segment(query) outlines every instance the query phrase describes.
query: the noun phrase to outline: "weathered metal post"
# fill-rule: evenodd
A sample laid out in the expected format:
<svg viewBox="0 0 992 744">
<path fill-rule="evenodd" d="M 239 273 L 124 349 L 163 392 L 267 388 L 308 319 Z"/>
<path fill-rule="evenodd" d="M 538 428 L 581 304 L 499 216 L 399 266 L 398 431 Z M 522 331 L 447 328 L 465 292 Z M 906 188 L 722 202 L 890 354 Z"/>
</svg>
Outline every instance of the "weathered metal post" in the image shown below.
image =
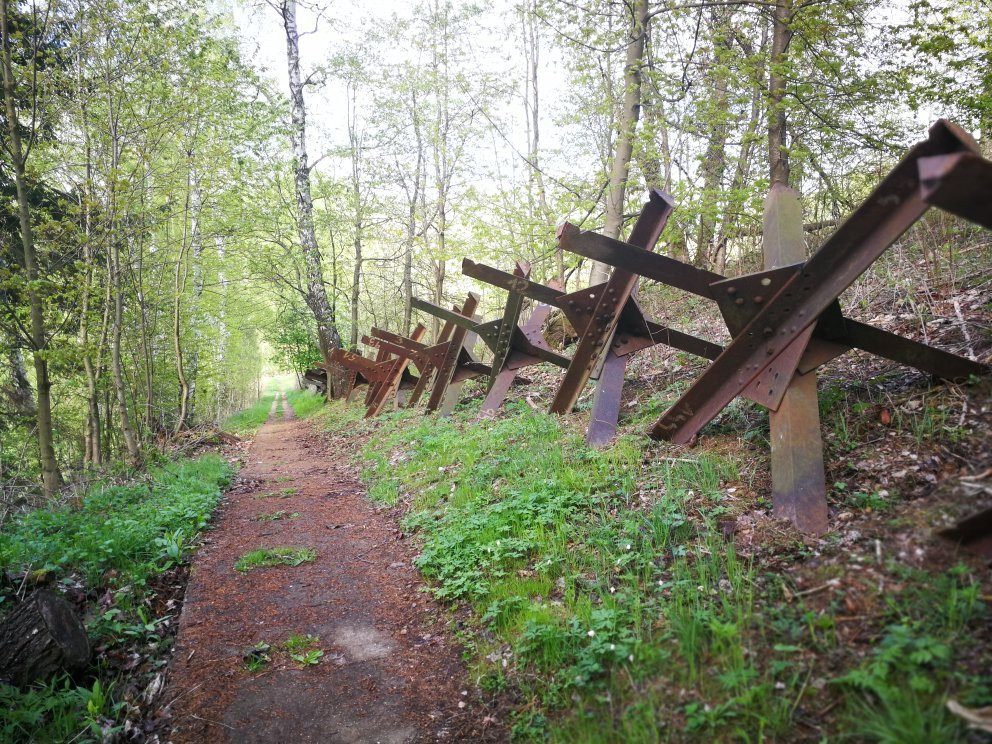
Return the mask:
<svg viewBox="0 0 992 744">
<path fill-rule="evenodd" d="M 816 372 L 812 370 L 806 374 L 795 373 L 777 411 L 770 410 L 770 428 L 773 514 L 777 517 L 789 519 L 801 532 L 819 534 L 827 531 L 828 521 L 823 451 L 818 405 Z M 765 271 L 802 262 L 806 259 L 801 205 L 797 194 L 789 187 L 774 183 L 765 201 L 763 233 L 763 255 Z"/>
</svg>

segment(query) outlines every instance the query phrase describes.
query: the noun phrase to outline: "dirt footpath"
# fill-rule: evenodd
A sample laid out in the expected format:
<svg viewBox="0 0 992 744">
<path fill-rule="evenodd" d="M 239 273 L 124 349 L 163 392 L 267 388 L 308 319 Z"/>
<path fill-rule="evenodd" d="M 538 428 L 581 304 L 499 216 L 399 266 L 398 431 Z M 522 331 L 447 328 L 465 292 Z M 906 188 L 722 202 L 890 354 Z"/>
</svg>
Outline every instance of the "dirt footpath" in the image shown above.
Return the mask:
<svg viewBox="0 0 992 744">
<path fill-rule="evenodd" d="M 269 420 L 256 437 L 248 460 L 194 561 L 166 695 L 174 725 L 171 742 L 341 742 L 501 741 L 506 739 L 474 697 L 447 628 L 449 618 L 424 592 L 411 563 L 414 553 L 391 520 L 367 502 L 346 456 L 332 451 L 333 444 L 294 417 L 284 400 L 285 417 Z M 316 561 L 300 565 L 259 568 L 244 574 L 234 570 L 235 561 L 250 550 L 282 546 L 316 549 Z M 315 646 L 324 652 L 318 664 L 305 666 L 291 660 L 280 644 L 287 638 L 301 633 L 319 637 Z M 247 670 L 242 656 L 258 643 L 270 644 L 270 661 L 255 672 Z M 258 516 L 283 511 L 281 519 L 260 522 Z"/>
</svg>

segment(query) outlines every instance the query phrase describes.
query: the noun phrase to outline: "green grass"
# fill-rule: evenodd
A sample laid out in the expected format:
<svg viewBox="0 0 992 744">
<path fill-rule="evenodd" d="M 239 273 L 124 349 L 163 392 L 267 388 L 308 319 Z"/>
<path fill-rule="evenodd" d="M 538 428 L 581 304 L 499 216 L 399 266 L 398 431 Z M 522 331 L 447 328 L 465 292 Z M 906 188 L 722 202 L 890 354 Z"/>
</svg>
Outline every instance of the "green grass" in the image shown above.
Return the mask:
<svg viewBox="0 0 992 744">
<path fill-rule="evenodd" d="M 96 486 L 82 498 L 79 507 L 35 511 L 8 521 L 0 535 L 0 567 L 13 573 L 32 571 L 54 582 L 80 586 L 90 598 L 86 626 L 92 645 L 113 653 L 115 649 L 144 644 L 151 648 L 167 648 L 168 642 L 160 633 L 169 616 L 157 618 L 149 614 L 154 592 L 148 585 L 153 576 L 184 561 L 199 532 L 206 526 L 223 490 L 230 482 L 234 472 L 220 457 L 209 455 L 150 470 L 144 482 L 126 486 Z M 0 685 L 0 741 L 101 741 L 103 724 L 109 726 L 108 735 L 118 731 L 125 706 L 116 693 L 124 691 L 111 672 L 101 666 L 72 681 L 64 676 L 22 690 Z M 9 610 L 12 604 L 8 597 L 0 597 L 0 614 Z M 96 597 L 109 597 L 109 604 L 97 604 Z"/>
<path fill-rule="evenodd" d="M 234 566 L 237 571 L 246 573 L 254 569 L 282 565 L 297 566 L 316 560 L 317 554 L 315 550 L 309 548 L 287 547 L 276 547 L 274 548 L 262 548 L 251 551 L 239 557 Z"/>
<path fill-rule="evenodd" d="M 220 425 L 223 431 L 242 436 L 256 433 L 267 420 L 275 396 L 274 392 L 267 392 L 252 406 L 229 417 Z M 281 407 L 277 409 L 276 415 L 281 417 L 282 413 Z"/>
<path fill-rule="evenodd" d="M 299 418 L 306 418 L 321 410 L 327 399 L 322 395 L 314 394 L 307 390 L 294 390 L 287 394 L 288 400 L 295 414 Z"/>
<path fill-rule="evenodd" d="M 416 564 L 440 600 L 469 609 L 473 622 L 459 633 L 476 682 L 494 692 L 511 685 L 523 703 L 511 724 L 513 740 L 576 742 L 739 741 L 788 741 L 804 706 L 827 707 L 822 696 L 809 703 L 826 681 L 838 712 L 835 734 L 877 741 L 955 740 L 964 728 L 941 708 L 950 688 L 972 691 L 971 704 L 992 702 L 988 685 L 955 677 L 951 663 L 983 615 L 977 582 L 965 570 L 940 581 L 922 571 L 903 583 L 919 588 L 916 596 L 887 592 L 886 623 L 911 627 L 922 645 L 882 686 L 857 685 L 857 670 L 874 662 L 840 642 L 835 617 L 846 612 L 841 604 L 823 611 L 787 598 L 788 578 L 738 553 L 719 525 L 736 511 L 727 487 L 742 486 L 735 463 L 702 448 L 687 451 L 624 436 L 609 450 L 591 450 L 558 418 L 511 404 L 509 415 L 483 424 L 468 423 L 465 409 L 450 419 L 426 418 L 415 412 L 392 413 L 366 425 L 350 423 L 356 411 L 334 403 L 325 408 L 326 427 L 368 426 L 372 434 L 362 453 L 369 496 L 379 503 L 406 506 L 405 527 L 420 543 Z M 779 559 L 801 561 L 807 549 L 796 538 L 775 547 Z M 927 687 L 903 694 L 894 681 L 915 676 L 932 680 Z M 876 493 L 863 508 L 881 509 L 884 499 Z M 945 658 L 937 649 L 957 649 Z"/>
</svg>

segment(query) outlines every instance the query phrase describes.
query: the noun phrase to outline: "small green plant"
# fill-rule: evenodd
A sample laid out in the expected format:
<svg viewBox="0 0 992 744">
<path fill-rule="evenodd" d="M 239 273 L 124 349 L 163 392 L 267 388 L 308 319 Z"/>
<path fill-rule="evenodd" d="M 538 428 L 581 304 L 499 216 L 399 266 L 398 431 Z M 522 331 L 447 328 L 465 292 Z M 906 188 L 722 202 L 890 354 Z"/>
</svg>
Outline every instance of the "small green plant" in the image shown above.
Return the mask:
<svg viewBox="0 0 992 744">
<path fill-rule="evenodd" d="M 316 560 L 317 554 L 315 550 L 309 548 L 289 547 L 277 547 L 275 548 L 261 548 L 247 553 L 239 557 L 234 567 L 239 572 L 246 573 L 254 569 L 282 565 L 296 566 Z"/>
<path fill-rule="evenodd" d="M 279 510 L 269 513 L 264 513 L 257 515 L 256 520 L 262 522 L 269 522 L 283 519 L 287 513 L 285 510 Z"/>
<path fill-rule="evenodd" d="M 294 488 L 288 487 L 276 492 L 268 492 L 260 494 L 255 494 L 254 499 L 270 499 L 274 498 L 281 499 L 286 499 L 298 494 L 300 492 L 298 488 Z"/>
<path fill-rule="evenodd" d="M 284 641 L 283 646 L 290 658 L 303 666 L 308 666 L 317 665 L 325 652 L 316 647 L 320 639 L 316 636 L 308 634 L 293 634 Z"/>
<path fill-rule="evenodd" d="M 242 658 L 245 668 L 250 672 L 257 672 L 266 666 L 271 660 L 269 653 L 271 645 L 261 640 L 253 647 L 243 654 Z"/>
<path fill-rule="evenodd" d="M 324 396 L 312 393 L 307 390 L 295 390 L 287 394 L 287 399 L 295 414 L 299 418 L 307 418 L 321 409 L 326 404 L 326 399 Z"/>
<path fill-rule="evenodd" d="M 847 495 L 845 499 L 845 504 L 849 506 L 871 512 L 883 513 L 893 508 L 894 502 L 891 498 L 891 494 L 887 491 L 874 491 L 870 493 L 860 491 L 856 491 Z"/>
<path fill-rule="evenodd" d="M 318 664 L 324 653 L 321 649 L 312 649 L 298 654 L 291 654 L 290 657 L 299 663 L 304 666 L 314 665 Z"/>
</svg>

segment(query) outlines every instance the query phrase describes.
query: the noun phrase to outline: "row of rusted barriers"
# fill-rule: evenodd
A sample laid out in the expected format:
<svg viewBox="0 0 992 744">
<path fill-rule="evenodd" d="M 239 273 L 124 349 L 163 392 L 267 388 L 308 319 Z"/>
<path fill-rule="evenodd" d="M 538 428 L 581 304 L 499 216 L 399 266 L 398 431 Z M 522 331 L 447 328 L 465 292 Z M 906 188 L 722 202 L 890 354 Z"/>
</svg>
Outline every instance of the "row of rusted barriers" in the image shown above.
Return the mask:
<svg viewBox="0 0 992 744">
<path fill-rule="evenodd" d="M 490 416 L 500 407 L 519 372 L 532 365 L 549 364 L 565 370 L 549 410 L 561 414 L 571 412 L 589 379 L 597 380 L 586 440 L 595 447 L 607 444 L 616 433 L 625 374 L 631 355 L 660 343 L 712 361 L 696 381 L 650 428 L 651 437 L 692 444 L 701 429 L 739 395 L 771 410 L 773 510 L 807 532 L 822 532 L 828 525 L 817 399 L 815 369 L 854 347 L 956 382 L 990 372 L 986 365 L 845 317 L 837 298 L 932 205 L 992 229 L 992 162 L 982 158 L 974 141 L 960 128 L 940 120 L 821 247 L 806 261 L 799 197 L 785 187 L 774 187 L 766 200 L 763 240 L 766 271 L 730 278 L 674 260 L 653 251 L 674 206 L 669 196 L 652 191 L 625 243 L 565 223 L 558 231 L 559 248 L 614 267 L 607 282 L 573 292 L 529 281 L 529 266 L 519 261 L 512 273 L 464 258 L 463 274 L 507 292 L 501 318 L 484 321 L 476 315 L 479 297 L 471 292 L 462 304 L 449 309 L 415 298 L 414 307 L 444 322 L 432 344 L 424 343 L 425 326 L 419 324 L 408 338 L 376 327 L 362 341 L 378 351 L 374 360 L 353 352 L 336 349 L 330 361 L 340 389 L 352 398 L 357 384 L 366 384 L 367 416 L 378 415 L 393 398 L 410 408 L 430 390 L 425 410 L 445 415 L 453 409 L 466 379 L 487 378 L 487 394 L 478 415 Z M 641 276 L 715 302 L 733 339 L 725 347 L 665 326 L 645 316 L 634 297 L 635 288 Z M 578 341 L 570 357 L 550 347 L 541 330 L 553 308 L 560 310 L 575 329 Z M 492 360 L 484 364 L 472 352 L 478 338 L 491 350 Z M 534 305 L 526 321 L 520 322 L 526 299 Z"/>
</svg>

